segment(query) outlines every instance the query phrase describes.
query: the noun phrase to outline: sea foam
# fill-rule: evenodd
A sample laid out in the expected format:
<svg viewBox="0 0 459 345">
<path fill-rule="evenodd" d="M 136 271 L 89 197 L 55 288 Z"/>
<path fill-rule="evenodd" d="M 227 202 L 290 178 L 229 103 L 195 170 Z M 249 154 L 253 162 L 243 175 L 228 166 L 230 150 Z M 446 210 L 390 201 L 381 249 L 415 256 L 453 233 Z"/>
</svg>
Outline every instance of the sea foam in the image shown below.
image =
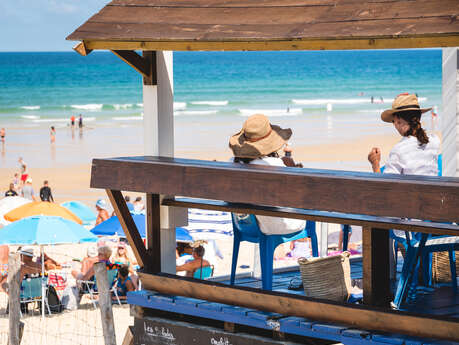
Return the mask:
<svg viewBox="0 0 459 345">
<path fill-rule="evenodd" d="M 174 115 L 176 116 L 185 115 L 213 115 L 218 113 L 218 111 L 216 110 L 204 110 L 186 111 L 180 110 L 178 111 L 174 111 Z"/>
<path fill-rule="evenodd" d="M 325 105 L 330 104 L 334 105 L 339 104 L 345 105 L 362 104 L 371 104 L 371 97 L 366 96 L 359 98 L 337 99 L 324 99 L 320 98 L 316 99 L 291 99 L 292 103 L 300 105 Z M 395 98 L 383 98 L 383 101 L 381 101 L 380 97 L 373 97 L 373 104 L 381 104 L 386 103 L 390 106 L 394 99 Z M 426 101 L 428 97 L 419 97 L 418 100 L 421 101 Z"/>
<path fill-rule="evenodd" d="M 28 119 L 38 119 L 41 117 L 37 115 L 21 115 L 21 118 Z"/>
<path fill-rule="evenodd" d="M 113 104 L 113 108 L 116 110 L 125 109 L 127 109 L 131 108 L 135 105 L 128 103 L 126 104 Z"/>
<path fill-rule="evenodd" d="M 224 106 L 228 105 L 229 101 L 225 100 L 226 101 L 195 101 L 191 102 L 191 104 L 196 105 L 201 105 L 218 106 Z"/>
<path fill-rule="evenodd" d="M 174 110 L 181 110 L 186 109 L 187 103 L 185 102 L 174 102 L 173 105 Z"/>
<path fill-rule="evenodd" d="M 143 119 L 143 116 L 125 116 L 123 117 L 112 117 L 112 120 L 119 121 L 138 121 Z"/>
<path fill-rule="evenodd" d="M 85 104 L 81 105 L 71 105 L 70 107 L 74 109 L 84 110 L 93 111 L 97 111 L 102 109 L 103 105 L 104 104 Z"/>
<path fill-rule="evenodd" d="M 28 110 L 36 110 L 40 109 L 40 106 L 22 106 L 19 108 L 23 109 Z"/>
<path fill-rule="evenodd" d="M 290 108 L 288 109 L 238 109 L 242 117 L 243 116 L 249 116 L 255 114 L 264 114 L 264 115 L 273 117 L 280 116 L 294 116 L 301 115 L 302 113 L 302 109 L 300 108 Z"/>
</svg>

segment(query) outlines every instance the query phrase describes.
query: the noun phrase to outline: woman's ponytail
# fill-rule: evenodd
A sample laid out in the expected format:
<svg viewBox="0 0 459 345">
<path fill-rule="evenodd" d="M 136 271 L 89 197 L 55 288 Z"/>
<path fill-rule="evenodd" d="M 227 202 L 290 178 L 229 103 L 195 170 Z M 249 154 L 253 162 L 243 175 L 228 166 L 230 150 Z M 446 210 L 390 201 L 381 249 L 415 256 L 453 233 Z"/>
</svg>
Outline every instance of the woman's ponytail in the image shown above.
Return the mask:
<svg viewBox="0 0 459 345">
<path fill-rule="evenodd" d="M 429 139 L 424 129 L 422 128 L 420 120 L 421 115 L 420 111 L 413 110 L 411 111 L 400 112 L 393 115 L 395 115 L 400 117 L 407 121 L 410 127 L 410 128 L 405 134 L 405 136 L 414 136 L 418 139 L 419 145 L 424 145 L 428 143 Z"/>
</svg>

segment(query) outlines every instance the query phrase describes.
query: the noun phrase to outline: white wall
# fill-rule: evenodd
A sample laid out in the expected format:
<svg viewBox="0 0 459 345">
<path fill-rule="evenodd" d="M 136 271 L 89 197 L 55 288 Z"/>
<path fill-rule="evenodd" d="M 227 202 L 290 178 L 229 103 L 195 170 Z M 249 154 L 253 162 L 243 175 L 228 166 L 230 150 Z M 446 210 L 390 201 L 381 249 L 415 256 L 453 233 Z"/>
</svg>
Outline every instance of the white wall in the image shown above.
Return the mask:
<svg viewBox="0 0 459 345">
<path fill-rule="evenodd" d="M 458 95 L 459 89 L 459 73 L 458 69 L 459 65 L 459 56 L 457 48 L 444 48 L 442 56 L 442 94 L 443 110 L 440 115 L 442 139 L 443 167 L 443 176 L 459 176 L 459 99 Z"/>
</svg>

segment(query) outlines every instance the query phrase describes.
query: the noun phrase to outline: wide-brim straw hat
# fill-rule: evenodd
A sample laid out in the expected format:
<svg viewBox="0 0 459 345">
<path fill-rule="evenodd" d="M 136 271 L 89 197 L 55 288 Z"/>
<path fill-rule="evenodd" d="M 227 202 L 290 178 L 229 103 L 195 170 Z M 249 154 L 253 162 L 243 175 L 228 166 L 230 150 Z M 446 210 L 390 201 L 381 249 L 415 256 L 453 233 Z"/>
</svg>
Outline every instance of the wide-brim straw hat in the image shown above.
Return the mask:
<svg viewBox="0 0 459 345">
<path fill-rule="evenodd" d="M 433 108 L 421 108 L 419 105 L 418 99 L 416 95 L 407 93 L 402 93 L 397 96 L 394 100 L 392 104 L 392 108 L 384 111 L 381 115 L 382 121 L 392 123 L 394 118 L 394 113 L 403 112 L 407 111 L 418 110 L 422 113 L 424 113 L 431 110 Z"/>
<path fill-rule="evenodd" d="M 276 125 L 270 124 L 269 120 L 264 114 L 256 114 L 250 116 L 244 123 L 242 130 L 230 137 L 229 145 L 235 157 L 246 158 L 257 158 L 265 156 L 273 152 L 279 151 L 292 135 L 292 131 L 290 128 L 284 129 Z"/>
</svg>

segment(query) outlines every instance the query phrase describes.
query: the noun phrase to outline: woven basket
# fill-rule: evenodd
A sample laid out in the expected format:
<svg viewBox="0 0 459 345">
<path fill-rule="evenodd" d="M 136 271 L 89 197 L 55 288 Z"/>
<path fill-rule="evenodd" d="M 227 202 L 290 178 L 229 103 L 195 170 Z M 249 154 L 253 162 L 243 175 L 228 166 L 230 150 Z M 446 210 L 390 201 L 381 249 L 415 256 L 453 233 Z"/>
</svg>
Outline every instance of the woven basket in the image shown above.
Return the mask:
<svg viewBox="0 0 459 345">
<path fill-rule="evenodd" d="M 322 258 L 314 258 L 308 259 L 302 258 L 298 259 L 305 295 L 309 297 L 324 299 L 342 302 L 347 301 L 350 295 L 351 287 L 350 264 L 349 258 L 351 253 L 344 251 L 341 255 L 333 256 Z"/>
<path fill-rule="evenodd" d="M 432 278 L 434 283 L 442 283 L 451 282 L 451 273 L 448 252 L 435 252 L 432 256 Z M 459 258 L 459 251 L 455 251 L 456 257 L 456 271 L 459 272 L 459 261 L 457 258 Z"/>
</svg>

